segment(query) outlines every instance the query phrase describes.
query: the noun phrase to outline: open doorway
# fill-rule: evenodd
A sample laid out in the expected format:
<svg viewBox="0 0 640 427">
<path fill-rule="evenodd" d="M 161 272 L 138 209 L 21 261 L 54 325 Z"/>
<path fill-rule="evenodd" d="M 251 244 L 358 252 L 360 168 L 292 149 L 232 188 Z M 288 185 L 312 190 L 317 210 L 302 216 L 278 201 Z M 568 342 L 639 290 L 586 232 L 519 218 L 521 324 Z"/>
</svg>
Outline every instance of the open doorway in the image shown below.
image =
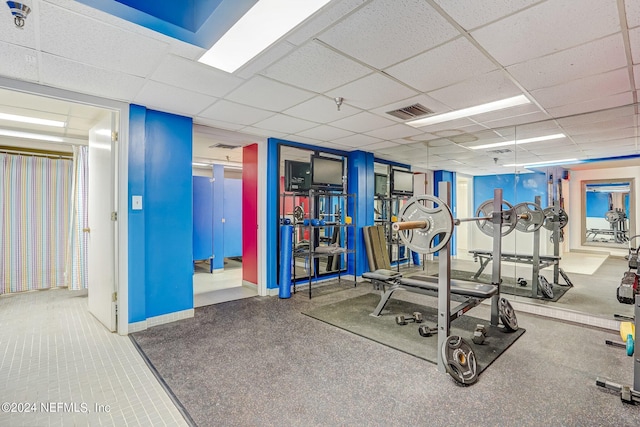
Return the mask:
<svg viewBox="0 0 640 427">
<path fill-rule="evenodd" d="M 119 110 L 38 93 L 40 88 L 31 84 L 28 91 L 0 88 L 0 152 L 3 204 L 0 229 L 10 257 L 3 257 L 2 281 L 5 285 L 0 293 L 6 295 L 18 292 L 65 288 L 87 298 L 87 308 L 108 330 L 126 333 L 126 315 L 121 331 L 116 318 L 117 284 L 118 225 L 115 221 L 119 194 L 117 186 L 118 170 L 117 138 L 121 114 Z"/>
</svg>

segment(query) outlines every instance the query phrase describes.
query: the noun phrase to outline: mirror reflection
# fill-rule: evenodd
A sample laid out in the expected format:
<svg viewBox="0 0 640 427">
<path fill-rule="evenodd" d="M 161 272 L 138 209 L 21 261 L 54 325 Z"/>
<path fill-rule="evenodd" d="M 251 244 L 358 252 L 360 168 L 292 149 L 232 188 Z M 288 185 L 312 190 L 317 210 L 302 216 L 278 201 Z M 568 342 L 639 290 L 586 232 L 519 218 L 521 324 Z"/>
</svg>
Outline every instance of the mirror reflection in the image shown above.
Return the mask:
<svg viewBox="0 0 640 427">
<path fill-rule="evenodd" d="M 630 215 L 630 207 L 631 181 L 586 181 L 582 184 L 584 189 L 585 237 L 585 243 L 599 243 L 624 245 L 629 241 Z"/>
</svg>

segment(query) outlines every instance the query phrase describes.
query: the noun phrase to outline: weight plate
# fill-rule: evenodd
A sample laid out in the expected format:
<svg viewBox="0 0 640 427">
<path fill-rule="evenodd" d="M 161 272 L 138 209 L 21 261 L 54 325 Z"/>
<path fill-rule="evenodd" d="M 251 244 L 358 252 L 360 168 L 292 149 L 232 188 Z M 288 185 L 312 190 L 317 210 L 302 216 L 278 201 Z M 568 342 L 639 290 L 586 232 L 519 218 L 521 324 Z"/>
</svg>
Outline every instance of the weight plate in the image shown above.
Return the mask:
<svg viewBox="0 0 640 427">
<path fill-rule="evenodd" d="M 462 338 L 458 336 L 448 336 L 442 346 L 442 358 L 446 370 L 454 380 L 462 384 L 470 385 L 477 381 L 478 377 L 478 370 L 475 355 L 470 345 Z"/>
<path fill-rule="evenodd" d="M 398 216 L 399 222 L 414 221 L 424 221 L 428 224 L 426 228 L 416 229 L 399 230 L 398 234 L 404 245 L 415 252 L 422 254 L 428 254 L 437 252 L 445 246 L 449 241 L 453 231 L 454 223 L 452 214 L 448 206 L 439 198 L 429 195 L 422 195 L 409 199 L 402 208 Z M 433 206 L 427 206 L 427 202 Z"/>
<path fill-rule="evenodd" d="M 523 202 L 514 206 L 513 211 L 515 212 L 517 220 L 516 225 L 516 230 L 523 232 L 533 232 L 541 228 L 545 220 L 545 216 L 543 210 L 538 204 L 531 202 Z"/>
<path fill-rule="evenodd" d="M 620 221 L 620 216 L 617 211 L 612 210 L 605 212 L 605 218 L 608 222 L 613 223 Z"/>
<path fill-rule="evenodd" d="M 539 276 L 539 287 L 543 295 L 551 300 L 554 296 L 553 290 L 552 286 L 544 276 L 540 275 Z"/>
<path fill-rule="evenodd" d="M 482 219 L 476 221 L 478 228 L 485 234 L 491 237 L 493 236 L 494 225 L 492 221 L 493 213 L 493 199 L 489 199 L 481 204 L 476 211 L 475 216 L 478 217 L 486 217 L 486 220 Z M 516 226 L 517 218 L 513 213 L 512 208 L 514 207 L 508 202 L 503 200 L 502 214 L 502 224 L 501 222 L 502 230 L 501 235 L 504 236 L 508 235 Z"/>
<path fill-rule="evenodd" d="M 545 218 L 543 225 L 544 228 L 550 231 L 553 231 L 555 221 L 559 222 L 559 228 L 562 229 L 567 225 L 568 221 L 568 217 L 565 211 L 560 207 L 559 213 L 557 219 L 554 219 L 555 216 L 553 207 L 548 207 L 543 210 Z"/>
<path fill-rule="evenodd" d="M 304 211 L 302 207 L 302 206 L 297 205 L 299 206 L 295 206 L 293 212 L 293 216 L 296 222 L 302 222 L 304 219 Z"/>
<path fill-rule="evenodd" d="M 627 356 L 633 356 L 634 352 L 634 339 L 633 335 L 629 334 L 627 337 L 626 348 L 626 352 Z"/>
<path fill-rule="evenodd" d="M 517 331 L 518 327 L 517 318 L 515 312 L 513 308 L 508 300 L 504 298 L 499 298 L 499 315 L 502 322 L 506 329 L 510 331 Z"/>
</svg>

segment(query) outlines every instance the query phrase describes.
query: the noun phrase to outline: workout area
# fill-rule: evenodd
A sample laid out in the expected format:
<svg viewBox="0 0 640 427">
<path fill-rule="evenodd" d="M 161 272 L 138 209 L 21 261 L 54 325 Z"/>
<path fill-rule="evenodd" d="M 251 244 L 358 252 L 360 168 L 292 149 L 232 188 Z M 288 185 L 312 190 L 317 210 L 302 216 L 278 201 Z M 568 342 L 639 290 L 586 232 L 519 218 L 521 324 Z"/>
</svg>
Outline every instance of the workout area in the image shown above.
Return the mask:
<svg viewBox="0 0 640 427">
<path fill-rule="evenodd" d="M 197 0 L 181 3 L 91 0 L 33 0 L 0 6 L 0 126 L 0 385 L 2 426 L 103 425 L 126 426 L 640 426 L 640 351 L 635 347 L 640 319 L 640 200 L 635 180 L 640 178 L 640 2 L 633 0 L 304 0 Z"/>
</svg>

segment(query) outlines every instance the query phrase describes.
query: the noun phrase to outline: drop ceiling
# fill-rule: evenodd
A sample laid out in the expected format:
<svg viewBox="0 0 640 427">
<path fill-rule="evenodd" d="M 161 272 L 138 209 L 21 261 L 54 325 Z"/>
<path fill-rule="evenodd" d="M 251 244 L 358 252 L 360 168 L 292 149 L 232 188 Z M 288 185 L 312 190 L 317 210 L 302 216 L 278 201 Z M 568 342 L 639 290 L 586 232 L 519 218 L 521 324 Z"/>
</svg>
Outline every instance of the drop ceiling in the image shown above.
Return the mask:
<svg viewBox="0 0 640 427">
<path fill-rule="evenodd" d="M 193 150 L 200 157 L 214 156 L 209 138 L 239 146 L 273 137 L 335 149 L 368 151 L 383 159 L 411 164 L 418 169 L 445 169 L 473 175 L 505 172 L 504 164 L 549 161 L 572 157 L 585 160 L 639 155 L 637 92 L 640 81 L 640 2 L 629 0 L 505 0 L 501 1 L 399 0 L 333 0 L 313 16 L 232 75 L 196 62 L 206 49 L 166 35 L 78 2 L 66 0 L 34 0 L 25 2 L 33 8 L 22 29 L 16 28 L 8 8 L 0 9 L 0 76 L 12 78 L 147 106 L 151 108 L 192 117 L 205 141 Z M 415 129 L 387 112 L 418 103 L 437 114 L 522 94 L 531 100 L 530 104 Z M 508 146 L 509 152 L 497 153 L 493 149 L 471 150 L 471 146 L 558 133 L 568 135 L 561 140 Z M 344 98 L 338 112 L 334 97 Z"/>
</svg>

